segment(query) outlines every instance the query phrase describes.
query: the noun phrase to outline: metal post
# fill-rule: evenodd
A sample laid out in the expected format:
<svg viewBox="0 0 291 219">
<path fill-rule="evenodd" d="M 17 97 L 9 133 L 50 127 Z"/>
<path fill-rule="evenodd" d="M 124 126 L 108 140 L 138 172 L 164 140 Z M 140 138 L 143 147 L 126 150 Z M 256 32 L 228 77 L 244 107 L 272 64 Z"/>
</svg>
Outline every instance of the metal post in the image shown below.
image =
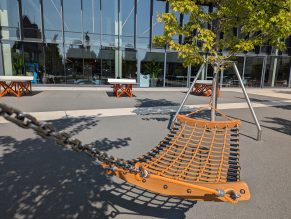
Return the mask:
<svg viewBox="0 0 291 219">
<path fill-rule="evenodd" d="M 201 73 L 204 69 L 205 68 L 205 64 L 202 64 L 196 75 L 196 76 L 193 82 L 192 81 L 192 85 L 189 88 L 187 93 L 180 105 L 180 106 L 175 115 L 172 121 L 172 125 L 175 121 L 177 116 L 180 112 L 186 101 L 189 95 L 193 88 Z"/>
<path fill-rule="evenodd" d="M 214 68 L 212 84 L 212 88 L 211 103 L 211 121 L 215 121 L 216 117 L 216 113 L 215 109 L 217 108 L 217 91 L 218 79 L 219 69 L 218 71 L 218 66 L 215 65 Z"/>
<path fill-rule="evenodd" d="M 258 131 L 257 136 L 257 140 L 260 141 L 261 139 L 262 130 L 260 125 L 253 108 L 247 93 L 244 85 L 240 75 L 237 67 L 235 63 L 233 63 L 233 66 L 239 81 L 243 92 L 248 105 L 252 115 L 257 127 Z"/>
</svg>

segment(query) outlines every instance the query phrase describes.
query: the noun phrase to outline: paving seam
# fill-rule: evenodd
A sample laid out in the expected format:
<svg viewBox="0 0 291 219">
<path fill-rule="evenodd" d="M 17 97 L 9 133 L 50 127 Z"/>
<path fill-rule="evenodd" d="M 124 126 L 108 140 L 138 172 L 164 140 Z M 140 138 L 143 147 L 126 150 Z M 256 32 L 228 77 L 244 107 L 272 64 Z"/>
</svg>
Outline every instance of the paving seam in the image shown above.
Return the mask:
<svg viewBox="0 0 291 219">
<path fill-rule="evenodd" d="M 157 107 L 151 107 L 129 108 L 122 108 L 100 109 L 78 110 L 47 111 L 49 112 L 27 112 L 32 115 L 38 119 L 43 121 L 52 120 L 64 119 L 86 117 L 103 117 L 126 116 L 136 115 L 159 114 L 164 114 L 176 112 L 179 106 L 161 106 Z M 264 101 L 260 103 L 256 102 L 252 104 L 254 108 L 262 108 L 269 107 L 284 106 L 291 105 L 291 100 L 279 101 Z M 224 110 L 231 109 L 235 110 L 236 109 L 241 109 L 248 108 L 247 103 L 226 103 L 222 104 L 219 104 L 219 109 Z M 192 109 L 203 107 L 207 107 L 209 104 L 199 104 L 195 105 L 185 105 L 182 111 L 194 110 Z M 1 117 L 0 119 L 0 123 L 8 123 L 8 121 Z"/>
</svg>

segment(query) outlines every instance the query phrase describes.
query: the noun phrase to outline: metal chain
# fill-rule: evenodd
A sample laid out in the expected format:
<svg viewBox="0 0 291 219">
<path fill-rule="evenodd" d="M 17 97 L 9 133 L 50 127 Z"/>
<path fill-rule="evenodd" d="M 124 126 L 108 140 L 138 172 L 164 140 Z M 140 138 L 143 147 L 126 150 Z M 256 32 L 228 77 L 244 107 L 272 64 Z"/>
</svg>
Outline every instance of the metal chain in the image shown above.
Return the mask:
<svg viewBox="0 0 291 219">
<path fill-rule="evenodd" d="M 57 144 L 63 146 L 64 148 L 71 149 L 78 152 L 83 152 L 90 156 L 90 157 L 95 158 L 99 161 L 108 165 L 113 168 L 116 167 L 121 168 L 132 173 L 138 173 L 144 177 L 147 175 L 147 172 L 141 168 L 136 168 L 122 159 L 120 159 L 110 156 L 106 153 L 99 150 L 91 144 L 84 145 L 81 141 L 73 137 L 69 134 L 63 131 L 59 132 L 51 125 L 47 123 L 38 121 L 35 117 L 8 106 L 4 104 L 0 103 L 0 116 L 4 117 L 7 120 L 25 129 L 33 129 L 37 135 L 47 139 L 50 138 L 54 140 Z"/>
</svg>

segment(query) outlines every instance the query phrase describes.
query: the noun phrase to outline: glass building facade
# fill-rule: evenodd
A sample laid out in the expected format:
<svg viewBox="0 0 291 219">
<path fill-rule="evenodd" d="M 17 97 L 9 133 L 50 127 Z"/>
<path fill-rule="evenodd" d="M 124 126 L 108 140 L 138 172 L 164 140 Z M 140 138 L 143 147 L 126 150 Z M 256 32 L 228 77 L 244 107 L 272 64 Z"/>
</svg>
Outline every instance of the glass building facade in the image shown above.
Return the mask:
<svg viewBox="0 0 291 219">
<path fill-rule="evenodd" d="M 157 47 L 152 43 L 153 37 L 163 33 L 163 23 L 158 23 L 156 17 L 158 13 L 169 12 L 169 3 L 162 0 L 0 0 L 0 75 L 33 75 L 37 72 L 42 72 L 38 75 L 38 83 L 53 84 L 86 84 L 101 85 L 106 84 L 107 78 L 136 78 L 141 87 L 155 86 L 166 87 L 184 87 L 189 86 L 200 66 L 192 66 L 184 67 L 176 52 L 163 47 Z M 235 57 L 242 77 L 246 86 L 255 87 L 291 87 L 291 37 L 286 40 L 287 49 L 281 53 L 268 45 L 255 48 L 254 50 L 245 54 L 240 54 Z M 221 73 L 221 85 L 229 87 L 238 86 L 238 82 L 232 69 L 228 69 Z M 208 65 L 201 77 L 206 80 L 212 77 L 212 67 Z M 176 14 L 182 26 L 189 18 L 185 14 Z M 207 11 L 212 10 L 211 6 L 203 5 L 203 10 Z M 177 37 L 176 41 L 183 43 L 184 37 Z"/>
</svg>

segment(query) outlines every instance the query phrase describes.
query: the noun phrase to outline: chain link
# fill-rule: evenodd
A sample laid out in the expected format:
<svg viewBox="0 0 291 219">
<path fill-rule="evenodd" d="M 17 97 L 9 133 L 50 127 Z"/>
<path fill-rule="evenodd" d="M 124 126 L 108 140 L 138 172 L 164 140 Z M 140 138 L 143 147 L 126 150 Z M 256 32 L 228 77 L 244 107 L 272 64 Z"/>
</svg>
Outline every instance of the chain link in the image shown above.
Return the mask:
<svg viewBox="0 0 291 219">
<path fill-rule="evenodd" d="M 121 168 L 132 173 L 139 173 L 142 177 L 144 174 L 144 170 L 141 168 L 136 168 L 132 165 L 122 159 L 120 159 L 110 156 L 106 153 L 99 150 L 91 144 L 84 145 L 80 140 L 73 137 L 69 134 L 63 131 L 58 131 L 50 124 L 43 122 L 38 121 L 36 118 L 17 109 L 8 106 L 4 104 L 0 103 L 0 116 L 4 117 L 7 120 L 25 129 L 33 129 L 37 135 L 47 139 L 50 138 L 54 140 L 57 144 L 62 146 L 67 149 L 72 149 L 78 152 L 83 152 L 93 158 L 95 158 L 100 162 L 110 166 L 111 167 L 116 167 Z"/>
</svg>

